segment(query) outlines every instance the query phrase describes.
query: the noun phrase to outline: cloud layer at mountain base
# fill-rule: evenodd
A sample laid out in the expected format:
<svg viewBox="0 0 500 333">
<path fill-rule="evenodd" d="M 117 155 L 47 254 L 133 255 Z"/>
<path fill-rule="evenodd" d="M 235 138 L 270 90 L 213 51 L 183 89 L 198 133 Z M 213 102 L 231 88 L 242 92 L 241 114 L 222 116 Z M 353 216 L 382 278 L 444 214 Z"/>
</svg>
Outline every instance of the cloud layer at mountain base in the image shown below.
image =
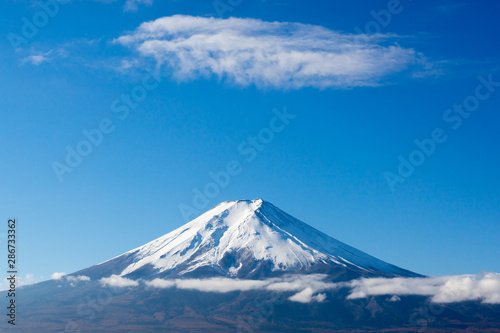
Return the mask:
<svg viewBox="0 0 500 333">
<path fill-rule="evenodd" d="M 206 292 L 215 292 L 224 293 L 238 291 L 250 291 L 254 290 L 280 292 L 297 292 L 288 298 L 291 301 L 306 303 L 317 302 L 321 303 L 327 300 L 327 296 L 324 291 L 348 288 L 350 292 L 346 299 L 358 299 L 373 296 L 389 295 L 391 303 L 400 301 L 400 296 L 414 295 L 429 296 L 432 302 L 439 303 L 448 303 L 466 301 L 480 301 L 486 304 L 500 304 L 500 273 L 486 273 L 477 275 L 467 275 L 415 278 L 365 278 L 344 282 L 335 283 L 324 281 L 328 277 L 322 274 L 300 275 L 292 275 L 280 278 L 272 278 L 264 280 L 244 280 L 222 277 L 202 279 L 155 279 L 151 281 L 129 279 L 116 275 L 99 280 L 103 286 L 112 287 L 135 287 L 139 285 L 139 281 L 143 282 L 147 287 L 164 289 L 173 288 Z"/>
<path fill-rule="evenodd" d="M 420 278 L 394 278 L 390 279 L 382 278 L 376 278 L 355 280 L 348 283 L 352 290 L 348 298 L 353 299 L 379 295 L 415 295 L 430 296 L 432 302 L 443 303 L 447 303 L 464 301 L 481 300 L 483 303 L 500 304 L 500 273 L 486 273 L 482 275 L 469 275 L 447 276 Z"/>
<path fill-rule="evenodd" d="M 146 281 L 146 286 L 156 288 L 173 288 L 203 291 L 204 292 L 217 292 L 224 293 L 236 291 L 241 291 L 264 290 L 280 292 L 289 291 L 298 291 L 298 293 L 290 297 L 289 300 L 303 303 L 322 302 L 325 300 L 326 296 L 322 294 L 316 294 L 316 289 L 335 288 L 334 284 L 329 284 L 321 281 L 327 276 L 320 274 L 302 275 L 290 276 L 282 278 L 275 278 L 264 280 L 244 280 L 228 278 L 188 279 L 176 279 L 172 280 L 160 279 L 155 279 L 151 281 Z"/>
</svg>

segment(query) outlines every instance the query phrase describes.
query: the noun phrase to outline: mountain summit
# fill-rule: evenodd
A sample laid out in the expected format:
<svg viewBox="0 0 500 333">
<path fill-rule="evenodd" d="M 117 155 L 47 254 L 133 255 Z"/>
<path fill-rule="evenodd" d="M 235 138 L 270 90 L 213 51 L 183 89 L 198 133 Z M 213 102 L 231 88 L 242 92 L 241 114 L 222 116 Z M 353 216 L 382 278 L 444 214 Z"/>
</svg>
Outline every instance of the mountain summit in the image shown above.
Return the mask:
<svg viewBox="0 0 500 333">
<path fill-rule="evenodd" d="M 190 222 L 167 234 L 144 245 L 105 262 L 76 273 L 98 278 L 112 274 L 133 278 L 226 276 L 241 278 L 258 278 L 293 273 L 326 273 L 340 280 L 366 276 L 417 276 L 419 275 L 389 264 L 330 237 L 284 212 L 270 203 L 260 199 L 250 200 L 225 201 Z"/>
</svg>

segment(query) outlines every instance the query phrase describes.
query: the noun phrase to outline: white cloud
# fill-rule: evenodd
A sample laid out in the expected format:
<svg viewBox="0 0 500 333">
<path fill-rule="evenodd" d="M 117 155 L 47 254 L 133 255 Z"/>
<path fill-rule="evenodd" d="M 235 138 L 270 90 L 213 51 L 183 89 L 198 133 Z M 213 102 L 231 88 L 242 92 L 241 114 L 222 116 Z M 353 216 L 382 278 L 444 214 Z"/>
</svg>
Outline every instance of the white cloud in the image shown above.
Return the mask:
<svg viewBox="0 0 500 333">
<path fill-rule="evenodd" d="M 36 283 L 41 281 L 45 278 L 43 276 L 39 276 L 38 279 L 34 274 L 28 273 L 23 277 L 24 276 L 16 276 L 16 284 L 18 287 L 22 286 Z M 10 284 L 9 280 L 6 280 L 10 277 L 8 276 L 4 278 L 6 279 L 0 279 L 0 291 L 7 290 L 10 288 Z"/>
<path fill-rule="evenodd" d="M 174 287 L 176 284 L 177 283 L 173 280 L 166 280 L 157 278 L 151 281 L 147 281 L 146 284 L 148 286 L 161 289 L 166 289 L 172 287 Z"/>
<path fill-rule="evenodd" d="M 364 278 L 348 282 L 346 285 L 352 289 L 348 299 L 364 298 L 373 295 L 387 295 L 391 294 L 396 295 L 433 295 L 436 291 L 440 283 L 442 283 L 444 277 L 437 278 Z"/>
<path fill-rule="evenodd" d="M 70 281 L 71 282 L 86 281 L 90 281 L 90 277 L 86 276 L 80 275 L 78 276 L 66 276 L 66 280 Z"/>
<path fill-rule="evenodd" d="M 69 276 L 65 274 L 67 273 L 61 272 L 56 272 L 51 275 L 51 279 L 63 282 L 64 281 L 70 282 L 70 285 L 73 286 L 77 285 L 78 282 L 86 281 L 90 281 L 90 277 L 82 275 L 74 276 Z M 33 274 L 28 273 L 24 276 L 17 276 L 17 286 L 22 286 L 29 285 L 43 281 L 45 277 L 41 276 L 37 277 Z M 9 285 L 7 281 L 0 280 L 0 290 L 8 289 Z"/>
<path fill-rule="evenodd" d="M 279 291 L 301 291 L 288 299 L 292 301 L 305 303 L 316 302 L 323 302 L 326 298 L 326 294 L 321 294 L 313 295 L 319 290 L 323 290 L 337 288 L 336 284 L 321 281 L 327 276 L 319 273 L 311 275 L 293 275 L 280 278 L 274 278 L 263 280 L 246 280 L 227 278 L 189 279 L 177 279 L 171 280 L 159 279 L 155 279 L 151 281 L 146 281 L 146 286 L 163 289 L 174 287 L 181 289 L 185 289 L 196 290 L 206 292 L 214 292 L 225 293 L 235 291 L 270 290 Z"/>
<path fill-rule="evenodd" d="M 481 299 L 483 303 L 500 304 L 500 273 L 488 273 L 482 276 L 466 275 L 450 277 L 440 288 L 438 293 L 433 296 L 432 300 L 435 302 L 442 302 L 446 303 L 451 302 L 457 302 L 467 300 L 476 300 Z"/>
<path fill-rule="evenodd" d="M 56 272 L 51 275 L 51 279 L 58 280 L 59 280 L 64 276 L 67 274 L 63 272 Z"/>
<path fill-rule="evenodd" d="M 244 280 L 228 278 L 210 278 L 208 279 L 176 279 L 172 280 L 156 279 L 146 282 L 147 286 L 158 288 L 169 288 L 174 286 L 180 289 L 190 289 L 208 292 L 219 292 L 223 293 L 235 291 L 246 291 L 259 289 L 263 289 L 271 283 L 265 280 L 264 281 L 258 280 Z"/>
<path fill-rule="evenodd" d="M 134 31 L 118 38 L 115 42 L 125 45 L 138 52 L 141 59 L 153 58 L 159 67 L 167 67 L 178 80 L 186 80 L 201 77 L 216 77 L 241 86 L 255 85 L 261 87 L 296 89 L 309 86 L 320 88 L 332 87 L 343 88 L 376 85 L 389 75 L 411 69 L 421 74 L 427 62 L 423 56 L 412 49 L 404 48 L 395 43 L 400 37 L 388 34 L 358 35 L 338 32 L 319 26 L 298 23 L 280 22 L 266 22 L 258 19 L 230 18 L 226 19 L 175 15 L 143 23 Z"/>
<path fill-rule="evenodd" d="M 176 280 L 176 284 L 177 288 L 182 289 L 194 289 L 207 292 L 220 292 L 222 293 L 236 291 L 245 291 L 263 288 L 267 283 L 266 281 L 252 280 L 238 280 L 227 278 L 213 278 L 209 279 L 202 279 L 204 280 L 196 279 Z"/>
<path fill-rule="evenodd" d="M 64 272 L 56 272 L 51 275 L 51 279 L 58 280 L 62 280 L 63 278 L 68 281 L 72 282 L 83 281 L 90 281 L 90 278 L 87 276 L 82 275 L 74 276 L 69 276 Z"/>
<path fill-rule="evenodd" d="M 302 290 L 307 287 L 310 287 L 315 290 L 320 290 L 333 289 L 338 287 L 338 284 L 331 283 L 323 281 L 329 276 L 324 274 L 312 274 L 308 275 L 292 275 L 280 278 L 271 279 L 267 280 L 270 284 L 265 288 L 269 290 L 280 291 L 293 291 Z"/>
<path fill-rule="evenodd" d="M 27 273 L 24 277 L 20 276 L 18 276 L 18 286 L 22 286 L 32 284 L 39 282 L 44 278 L 42 277 L 36 278 L 34 274 Z"/>
<path fill-rule="evenodd" d="M 347 299 L 364 298 L 371 295 L 415 295 L 430 296 L 432 302 L 445 303 L 457 302 L 473 300 L 479 300 L 485 303 L 500 304 L 500 273 L 487 273 L 482 275 L 470 275 L 448 276 L 421 278 L 375 278 L 354 280 L 346 284 L 353 289 Z"/>
<path fill-rule="evenodd" d="M 114 274 L 109 277 L 105 278 L 101 278 L 100 281 L 101 285 L 107 287 L 105 286 L 114 287 L 131 287 L 138 286 L 140 282 L 125 278 Z"/>
<path fill-rule="evenodd" d="M 82 275 L 74 276 L 69 276 L 65 274 L 67 273 L 61 272 L 56 272 L 51 275 L 52 280 L 65 281 L 69 282 L 72 287 L 76 286 L 78 282 L 87 281 L 91 281 L 90 277 Z"/>
<path fill-rule="evenodd" d="M 305 303 L 317 302 L 321 303 L 322 302 L 326 299 L 326 295 L 322 293 L 318 294 L 314 296 L 314 292 L 312 288 L 308 287 L 302 291 L 290 297 L 289 296 L 289 300 L 296 302 Z"/>
</svg>

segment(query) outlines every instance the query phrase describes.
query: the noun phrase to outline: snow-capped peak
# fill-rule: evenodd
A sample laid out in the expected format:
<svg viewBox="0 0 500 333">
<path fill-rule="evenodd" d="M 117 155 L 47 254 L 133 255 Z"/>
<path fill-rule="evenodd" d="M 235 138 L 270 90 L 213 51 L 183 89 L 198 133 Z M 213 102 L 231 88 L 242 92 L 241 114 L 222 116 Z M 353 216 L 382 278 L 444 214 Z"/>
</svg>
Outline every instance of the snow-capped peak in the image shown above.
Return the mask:
<svg viewBox="0 0 500 333">
<path fill-rule="evenodd" d="M 250 276 L 259 270 L 267 270 L 266 274 L 285 272 L 306 272 L 319 267 L 339 268 L 350 270 L 357 274 L 384 275 L 417 275 L 377 259 L 330 237 L 285 213 L 273 205 L 261 199 L 249 200 L 227 201 L 221 203 L 192 221 L 161 237 L 102 264 L 107 266 L 114 265 L 113 270 L 123 275 L 137 275 L 143 277 L 193 274 L 197 272 L 207 272 L 229 276 L 246 277 Z"/>
</svg>

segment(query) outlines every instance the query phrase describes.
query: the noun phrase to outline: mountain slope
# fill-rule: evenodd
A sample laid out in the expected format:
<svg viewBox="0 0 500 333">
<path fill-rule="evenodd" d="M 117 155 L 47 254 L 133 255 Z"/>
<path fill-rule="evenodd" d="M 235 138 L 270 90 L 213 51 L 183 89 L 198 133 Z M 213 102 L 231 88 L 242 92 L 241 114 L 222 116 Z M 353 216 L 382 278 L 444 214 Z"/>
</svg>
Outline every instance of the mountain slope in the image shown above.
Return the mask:
<svg viewBox="0 0 500 333">
<path fill-rule="evenodd" d="M 271 204 L 260 199 L 223 202 L 194 220 L 167 234 L 140 247 L 78 273 L 94 277 L 99 277 L 115 274 L 130 277 L 150 278 L 157 277 L 194 277 L 219 275 L 242 278 L 257 278 L 288 273 L 337 273 L 342 272 L 340 279 L 348 279 L 361 276 L 418 276 L 418 275 L 382 261 L 330 237 L 287 214 Z"/>
</svg>

